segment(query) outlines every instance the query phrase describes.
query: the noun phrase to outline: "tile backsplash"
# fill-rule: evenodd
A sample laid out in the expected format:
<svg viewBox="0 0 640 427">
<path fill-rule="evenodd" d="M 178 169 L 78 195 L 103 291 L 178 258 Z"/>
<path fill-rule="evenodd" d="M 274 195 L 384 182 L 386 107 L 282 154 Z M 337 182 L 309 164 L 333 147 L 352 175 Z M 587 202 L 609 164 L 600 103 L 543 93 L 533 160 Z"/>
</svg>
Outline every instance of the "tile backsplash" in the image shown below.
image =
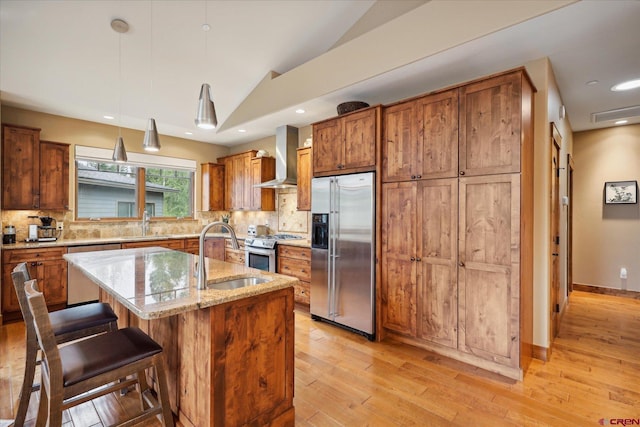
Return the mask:
<svg viewBox="0 0 640 427">
<path fill-rule="evenodd" d="M 308 239 L 309 235 L 310 212 L 296 211 L 297 199 L 297 189 L 276 189 L 276 205 L 278 210 L 273 212 L 264 211 L 210 212 L 196 212 L 196 219 L 176 220 L 151 220 L 149 235 L 162 234 L 192 234 L 199 233 L 203 226 L 209 222 L 221 220 L 223 214 L 231 214 L 230 223 L 239 235 L 245 235 L 249 224 L 268 225 L 270 234 L 284 232 L 299 235 Z M 59 238 L 70 239 L 124 237 L 141 235 L 141 220 L 121 221 L 109 221 L 105 220 L 95 221 L 74 221 L 73 211 L 5 210 L 2 214 L 2 226 L 11 225 L 16 227 L 16 241 L 24 241 L 28 236 L 28 224 L 41 224 L 37 218 L 27 218 L 31 216 L 51 216 L 59 223 L 64 223 L 64 228 Z"/>
</svg>

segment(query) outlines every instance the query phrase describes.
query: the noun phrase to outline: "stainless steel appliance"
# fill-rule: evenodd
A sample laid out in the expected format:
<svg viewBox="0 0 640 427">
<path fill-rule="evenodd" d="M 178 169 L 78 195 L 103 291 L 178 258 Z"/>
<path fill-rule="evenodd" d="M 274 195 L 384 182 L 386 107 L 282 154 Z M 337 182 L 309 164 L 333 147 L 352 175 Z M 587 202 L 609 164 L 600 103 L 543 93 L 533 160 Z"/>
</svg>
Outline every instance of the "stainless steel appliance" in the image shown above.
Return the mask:
<svg viewBox="0 0 640 427">
<path fill-rule="evenodd" d="M 78 305 L 99 300 L 99 290 L 98 286 L 73 264 L 69 263 L 68 270 L 68 280 L 67 289 L 68 293 L 67 302 L 68 305 Z M 68 248 L 67 252 L 72 253 L 96 251 L 113 250 L 122 248 L 120 244 L 103 244 L 100 245 L 72 246 Z"/>
<path fill-rule="evenodd" d="M 301 239 L 301 236 L 286 234 L 276 234 L 274 235 L 264 235 L 256 237 L 247 237 L 245 240 L 245 265 L 249 267 L 255 268 L 275 273 L 277 269 L 277 257 L 276 259 L 277 250 L 276 246 L 279 241 L 290 239 Z"/>
<path fill-rule="evenodd" d="M 375 336 L 375 190 L 374 172 L 312 179 L 312 227 L 310 311 L 313 319 L 318 320 L 324 319 L 357 332 L 372 340 Z"/>
<path fill-rule="evenodd" d="M 11 225 L 7 225 L 4 227 L 3 238 L 3 244 L 9 244 L 16 243 L 16 230 L 15 226 Z"/>
<path fill-rule="evenodd" d="M 254 237 L 267 235 L 268 230 L 266 225 L 248 225 L 247 231 L 247 235 L 251 237 Z"/>
</svg>

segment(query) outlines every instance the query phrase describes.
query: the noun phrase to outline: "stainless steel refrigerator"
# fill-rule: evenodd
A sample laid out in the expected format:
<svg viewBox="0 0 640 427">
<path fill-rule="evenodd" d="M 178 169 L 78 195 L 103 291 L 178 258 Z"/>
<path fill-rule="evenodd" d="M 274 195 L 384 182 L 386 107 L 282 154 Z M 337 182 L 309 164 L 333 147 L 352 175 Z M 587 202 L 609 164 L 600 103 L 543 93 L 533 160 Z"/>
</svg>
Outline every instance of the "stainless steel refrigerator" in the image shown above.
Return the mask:
<svg viewBox="0 0 640 427">
<path fill-rule="evenodd" d="M 372 341 L 375 336 L 375 187 L 374 172 L 318 178 L 312 180 L 312 229 L 310 310 L 313 320 L 326 320 L 364 335 Z"/>
</svg>

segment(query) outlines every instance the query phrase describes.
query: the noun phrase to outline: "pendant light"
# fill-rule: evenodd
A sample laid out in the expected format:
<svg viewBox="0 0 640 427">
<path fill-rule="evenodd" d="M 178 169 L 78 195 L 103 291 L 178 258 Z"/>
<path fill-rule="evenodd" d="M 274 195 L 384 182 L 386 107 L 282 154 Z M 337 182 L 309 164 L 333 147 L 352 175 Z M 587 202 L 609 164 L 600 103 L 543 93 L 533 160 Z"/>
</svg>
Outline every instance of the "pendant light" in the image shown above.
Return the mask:
<svg viewBox="0 0 640 427">
<path fill-rule="evenodd" d="M 155 120 L 154 118 L 150 118 L 145 132 L 143 143 L 143 147 L 145 151 L 156 152 L 160 150 L 160 143 Z M 151 2 L 150 13 L 150 35 L 151 69 L 151 73 L 150 88 L 151 94 L 150 98 L 153 105 L 153 2 Z"/>
<path fill-rule="evenodd" d="M 210 87 L 208 83 L 203 83 L 201 87 L 195 124 L 199 128 L 208 130 L 213 129 L 217 126 L 217 120 L 214 103 L 211 98 Z M 205 24 L 203 24 L 202 28 L 205 33 L 204 45 L 205 59 L 207 52 L 207 33 L 210 29 L 210 26 L 206 23 L 207 19 L 207 1 L 205 0 Z"/>
<path fill-rule="evenodd" d="M 127 156 L 123 139 L 121 135 L 121 83 L 122 79 L 121 62 L 121 35 L 127 32 L 129 28 L 128 23 L 121 19 L 113 19 L 111 22 L 112 29 L 118 33 L 118 81 L 119 79 L 118 88 L 118 121 L 119 119 L 118 128 L 118 136 L 112 157 L 113 161 L 119 163 L 123 163 L 127 161 Z"/>
</svg>

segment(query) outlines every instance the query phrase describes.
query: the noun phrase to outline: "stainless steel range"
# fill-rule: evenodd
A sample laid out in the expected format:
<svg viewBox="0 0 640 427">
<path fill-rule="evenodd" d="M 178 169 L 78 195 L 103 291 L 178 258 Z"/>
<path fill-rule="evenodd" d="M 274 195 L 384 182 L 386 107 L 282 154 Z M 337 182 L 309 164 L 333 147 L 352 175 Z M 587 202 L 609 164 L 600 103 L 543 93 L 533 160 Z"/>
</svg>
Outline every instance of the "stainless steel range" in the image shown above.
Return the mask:
<svg viewBox="0 0 640 427">
<path fill-rule="evenodd" d="M 266 235 L 254 237 L 247 237 L 245 240 L 245 265 L 254 268 L 276 273 L 277 261 L 276 257 L 277 251 L 277 243 L 286 240 L 302 239 L 301 236 L 286 234 L 277 234 L 273 235 Z"/>
</svg>

